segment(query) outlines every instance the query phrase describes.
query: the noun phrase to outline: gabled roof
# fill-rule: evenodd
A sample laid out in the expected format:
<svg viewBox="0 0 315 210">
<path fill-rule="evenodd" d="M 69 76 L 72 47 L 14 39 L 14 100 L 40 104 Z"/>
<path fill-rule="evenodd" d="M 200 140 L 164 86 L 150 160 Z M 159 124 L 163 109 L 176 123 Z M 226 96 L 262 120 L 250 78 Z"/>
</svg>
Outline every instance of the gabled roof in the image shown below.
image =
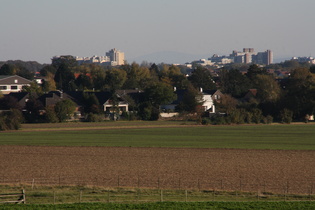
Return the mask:
<svg viewBox="0 0 315 210">
<path fill-rule="evenodd" d="M 215 93 L 222 94 L 222 92 L 220 90 L 216 89 L 212 90 L 205 90 L 204 92 L 211 95 L 214 95 Z"/>
<path fill-rule="evenodd" d="M 29 95 L 29 93 L 27 92 L 12 92 L 6 96 L 11 96 L 17 99 L 19 102 L 23 99 Z"/>
<path fill-rule="evenodd" d="M 17 75 L 0 75 L 0 84 L 27 84 L 31 83 L 31 81 Z"/>
</svg>

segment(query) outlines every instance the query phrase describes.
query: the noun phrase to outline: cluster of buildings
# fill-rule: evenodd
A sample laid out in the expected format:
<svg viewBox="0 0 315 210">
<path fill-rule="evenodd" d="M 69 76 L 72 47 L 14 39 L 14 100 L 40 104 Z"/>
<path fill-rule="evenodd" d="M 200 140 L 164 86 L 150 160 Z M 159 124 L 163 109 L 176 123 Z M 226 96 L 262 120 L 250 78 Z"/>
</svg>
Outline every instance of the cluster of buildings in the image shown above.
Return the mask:
<svg viewBox="0 0 315 210">
<path fill-rule="evenodd" d="M 218 66 L 232 63 L 247 64 L 252 64 L 250 63 L 261 65 L 268 65 L 272 63 L 273 63 L 273 53 L 271 50 L 267 50 L 264 52 L 255 52 L 254 48 L 243 48 L 243 51 L 240 52 L 235 50 L 229 55 L 228 56 L 226 55 L 220 56 L 216 54 L 214 54 L 211 58 L 205 59 L 201 59 L 197 61 L 194 61 L 194 63 L 204 66 L 209 66 L 218 65 Z"/>
<path fill-rule="evenodd" d="M 294 57 L 290 60 L 295 60 L 302 63 L 306 63 L 315 64 L 315 59 L 312 57 Z"/>
<path fill-rule="evenodd" d="M 111 66 L 123 65 L 125 62 L 125 57 L 124 52 L 122 52 L 114 48 L 107 52 L 106 52 L 105 56 L 97 56 L 95 55 L 91 57 L 75 57 L 75 58 L 79 65 L 84 64 L 98 64 L 102 65 Z"/>
</svg>

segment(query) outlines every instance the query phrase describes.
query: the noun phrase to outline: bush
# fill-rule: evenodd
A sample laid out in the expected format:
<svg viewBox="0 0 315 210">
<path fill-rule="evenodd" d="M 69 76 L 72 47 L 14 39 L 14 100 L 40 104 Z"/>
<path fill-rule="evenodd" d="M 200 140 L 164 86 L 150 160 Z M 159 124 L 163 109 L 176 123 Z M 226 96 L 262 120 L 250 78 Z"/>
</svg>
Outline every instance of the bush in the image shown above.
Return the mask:
<svg viewBox="0 0 315 210">
<path fill-rule="evenodd" d="M 265 124 L 271 124 L 273 121 L 273 117 L 271 115 L 267 115 L 267 116 L 263 118 L 264 125 Z"/>
<path fill-rule="evenodd" d="M 293 111 L 292 111 L 288 109 L 283 109 L 280 113 L 280 117 L 281 123 L 286 123 L 290 124 L 292 122 L 293 116 Z"/>
<path fill-rule="evenodd" d="M 53 106 L 50 106 L 46 108 L 45 119 L 46 122 L 49 123 L 55 123 L 59 122 L 59 120 L 56 114 Z"/>
<path fill-rule="evenodd" d="M 211 123 L 211 120 L 208 118 L 202 118 L 201 124 L 203 125 L 207 125 Z"/>
<path fill-rule="evenodd" d="M 253 116 L 252 113 L 248 112 L 246 112 L 245 115 L 245 122 L 249 124 L 250 124 L 254 121 L 252 121 Z"/>
<path fill-rule="evenodd" d="M 251 111 L 252 115 L 252 119 L 254 123 L 258 124 L 261 123 L 261 122 L 263 118 L 262 111 L 260 109 L 256 108 Z"/>
<path fill-rule="evenodd" d="M 89 122 L 102 122 L 103 120 L 103 116 L 101 115 L 90 113 L 87 115 L 86 121 Z"/>
<path fill-rule="evenodd" d="M 9 111 L 7 111 L 0 113 L 0 130 L 18 130 L 20 127 L 23 120 L 22 112 L 16 109 L 12 109 Z"/>
</svg>

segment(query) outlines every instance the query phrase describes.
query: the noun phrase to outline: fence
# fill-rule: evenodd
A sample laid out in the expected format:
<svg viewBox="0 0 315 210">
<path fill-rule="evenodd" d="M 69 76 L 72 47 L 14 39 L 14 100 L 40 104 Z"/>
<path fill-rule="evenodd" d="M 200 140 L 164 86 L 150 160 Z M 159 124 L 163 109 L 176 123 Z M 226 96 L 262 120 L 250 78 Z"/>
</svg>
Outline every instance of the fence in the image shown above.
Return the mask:
<svg viewBox="0 0 315 210">
<path fill-rule="evenodd" d="M 21 193 L 14 193 L 4 194 L 0 194 L 0 203 L 26 203 L 26 200 L 24 188 Z"/>
<path fill-rule="evenodd" d="M 130 188 L 140 188 L 163 189 L 192 190 L 205 191 L 203 190 L 222 191 L 256 192 L 286 194 L 302 194 L 313 195 L 314 192 L 315 180 L 284 180 L 278 180 L 274 179 L 270 180 L 247 179 L 243 178 L 237 179 L 233 178 L 211 179 L 204 179 L 198 178 L 194 179 L 172 178 L 159 177 L 155 178 L 136 176 L 138 177 L 133 177 L 126 175 L 117 175 L 119 176 L 89 178 L 85 177 L 66 177 L 60 176 L 49 179 L 45 178 L 23 179 L 23 177 L 16 179 L 11 179 L 8 177 L 0 176 L 0 184 L 26 184 L 31 185 L 33 189 L 38 185 L 75 186 L 92 186 Z"/>
<path fill-rule="evenodd" d="M 217 201 L 315 201 L 315 195 L 309 195 L 299 196 L 287 194 L 268 194 L 241 192 L 213 191 L 176 190 L 152 189 L 108 189 L 84 188 L 78 189 L 77 187 L 63 188 L 65 187 L 57 188 L 49 188 L 45 188 L 35 189 L 34 190 L 28 189 L 28 204 L 54 204 L 77 203 L 103 202 L 104 203 L 135 203 L 158 202 L 194 202 Z"/>
</svg>

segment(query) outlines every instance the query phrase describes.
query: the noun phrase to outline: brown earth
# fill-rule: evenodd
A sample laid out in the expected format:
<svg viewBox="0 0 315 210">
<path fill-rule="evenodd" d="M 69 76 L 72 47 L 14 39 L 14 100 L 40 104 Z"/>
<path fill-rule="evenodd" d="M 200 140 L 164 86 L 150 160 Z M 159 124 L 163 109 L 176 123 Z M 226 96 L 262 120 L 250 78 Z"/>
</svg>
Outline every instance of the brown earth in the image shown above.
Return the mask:
<svg viewBox="0 0 315 210">
<path fill-rule="evenodd" d="M 93 185 L 111 187 L 137 187 L 210 190 L 233 190 L 284 193 L 306 194 L 312 193 L 315 186 L 315 151 L 256 150 L 226 149 L 154 148 L 94 147 L 55 147 L 33 146 L 0 146 L 0 184 L 13 183 L 72 185 Z"/>
</svg>

